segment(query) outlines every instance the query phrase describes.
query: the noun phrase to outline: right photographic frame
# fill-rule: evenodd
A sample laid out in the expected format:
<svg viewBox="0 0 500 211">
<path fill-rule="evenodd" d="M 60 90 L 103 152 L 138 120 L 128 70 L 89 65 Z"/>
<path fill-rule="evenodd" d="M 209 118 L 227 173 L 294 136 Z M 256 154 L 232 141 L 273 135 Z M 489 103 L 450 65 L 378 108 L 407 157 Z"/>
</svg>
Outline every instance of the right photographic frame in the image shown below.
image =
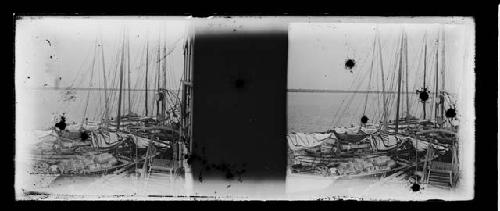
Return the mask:
<svg viewBox="0 0 500 211">
<path fill-rule="evenodd" d="M 473 198 L 474 176 L 474 88 L 475 84 L 474 65 L 475 48 L 474 37 L 474 19 L 466 17 L 371 17 L 357 18 L 353 17 L 329 18 L 318 17 L 290 23 L 288 32 L 289 48 L 288 52 L 287 131 L 288 161 L 286 190 L 289 195 L 300 199 L 339 198 L 353 198 L 365 200 L 426 200 L 431 199 L 454 200 L 469 200 Z"/>
</svg>

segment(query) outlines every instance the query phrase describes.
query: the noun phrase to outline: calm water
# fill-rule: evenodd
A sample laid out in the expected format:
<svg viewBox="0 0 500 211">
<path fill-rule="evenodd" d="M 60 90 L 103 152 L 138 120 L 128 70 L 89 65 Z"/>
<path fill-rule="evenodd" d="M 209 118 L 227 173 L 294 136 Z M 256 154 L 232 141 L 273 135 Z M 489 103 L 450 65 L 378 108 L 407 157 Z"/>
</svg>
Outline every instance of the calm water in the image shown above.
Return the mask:
<svg viewBox="0 0 500 211">
<path fill-rule="evenodd" d="M 68 123 L 77 122 L 81 122 L 84 117 L 92 121 L 98 121 L 103 117 L 104 111 L 104 91 L 100 90 L 91 90 L 90 92 L 85 90 L 80 90 L 69 93 L 64 90 L 50 90 L 46 89 L 40 90 L 24 90 L 16 90 L 16 121 L 24 122 L 19 126 L 35 129 L 44 129 L 53 126 L 55 117 L 65 113 Z M 131 111 L 141 115 L 145 115 L 145 96 L 144 91 L 131 91 L 130 97 L 131 101 Z M 107 91 L 108 96 L 111 96 L 109 102 L 109 116 L 115 118 L 117 114 L 118 91 Z M 150 116 L 156 107 L 154 107 L 155 91 L 148 91 L 148 111 Z M 121 113 L 125 115 L 128 111 L 128 92 L 122 93 L 122 106 Z"/>
<path fill-rule="evenodd" d="M 330 93 L 324 92 L 320 93 L 306 92 L 288 92 L 287 116 L 288 120 L 288 130 L 298 132 L 317 132 L 324 131 L 331 129 L 335 126 L 349 126 L 352 124 L 359 124 L 361 118 L 364 110 L 366 116 L 370 119 L 369 122 L 376 122 L 380 121 L 383 109 L 382 102 L 382 95 L 375 93 Z M 422 105 L 417 100 L 416 94 L 409 94 L 410 114 L 418 117 L 421 115 Z M 397 94 L 386 94 L 388 99 L 392 99 L 390 103 L 391 105 L 389 111 L 390 115 L 390 119 L 394 119 L 396 114 L 395 109 L 396 105 L 395 103 Z M 406 112 L 406 94 L 401 95 L 401 102 L 404 103 L 403 108 Z M 430 109 L 430 102 L 427 105 L 428 112 Z M 365 111 L 365 100 L 367 103 Z"/>
<path fill-rule="evenodd" d="M 298 132 L 312 132 L 325 131 L 335 126 L 349 126 L 353 124 L 358 124 L 365 108 L 365 100 L 368 95 L 365 114 L 372 122 L 380 120 L 382 112 L 381 95 L 374 93 L 323 93 L 301 92 L 289 92 L 287 110 L 288 130 Z M 68 122 L 81 122 L 84 117 L 97 121 L 104 115 L 104 92 L 95 90 L 90 91 L 75 91 L 69 94 L 64 90 L 22 90 L 16 92 L 16 121 L 22 122 L 21 127 L 33 127 L 37 129 L 44 129 L 53 126 L 55 117 L 65 112 Z M 143 115 L 145 111 L 144 102 L 144 91 L 131 91 L 131 111 Z M 118 91 L 108 91 L 108 95 L 111 96 L 109 111 L 111 117 L 116 117 L 117 111 Z M 422 106 L 417 100 L 417 96 L 410 94 L 410 114 L 417 116 L 421 114 Z M 128 112 L 128 93 L 123 93 L 122 98 L 122 114 Z M 153 112 L 154 100 L 154 91 L 148 91 L 149 113 Z M 391 120 L 395 117 L 395 94 L 387 94 L 388 98 L 394 99 L 390 111 Z M 405 102 L 405 94 L 400 101 Z M 427 110 L 431 109 L 428 102 Z M 87 105 L 87 94 L 89 99 Z"/>
</svg>

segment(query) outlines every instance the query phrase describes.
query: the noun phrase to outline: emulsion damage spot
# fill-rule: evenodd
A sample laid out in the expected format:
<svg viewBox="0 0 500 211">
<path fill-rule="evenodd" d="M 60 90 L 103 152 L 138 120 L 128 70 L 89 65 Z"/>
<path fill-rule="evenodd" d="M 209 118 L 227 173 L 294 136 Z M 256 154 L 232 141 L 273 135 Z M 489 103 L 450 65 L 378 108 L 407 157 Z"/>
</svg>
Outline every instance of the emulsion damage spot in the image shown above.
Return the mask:
<svg viewBox="0 0 500 211">
<path fill-rule="evenodd" d="M 447 118 L 455 118 L 456 116 L 456 112 L 454 108 L 450 108 L 446 110 L 445 114 Z"/>
<path fill-rule="evenodd" d="M 369 120 L 367 116 L 365 115 L 363 115 L 361 119 L 361 122 L 364 124 L 366 124 L 368 121 Z"/>
<path fill-rule="evenodd" d="M 355 60 L 353 59 L 347 59 L 345 62 L 345 67 L 346 69 L 351 71 L 352 74 L 352 70 L 356 64 Z"/>
<path fill-rule="evenodd" d="M 413 192 L 414 191 L 415 192 L 420 191 L 420 185 L 415 183 L 416 184 L 413 184 L 411 188 Z"/>
<path fill-rule="evenodd" d="M 61 115 L 60 120 L 59 122 L 55 124 L 55 127 L 59 128 L 61 130 L 65 130 L 66 126 L 66 119 L 63 115 L 62 117 Z"/>
</svg>

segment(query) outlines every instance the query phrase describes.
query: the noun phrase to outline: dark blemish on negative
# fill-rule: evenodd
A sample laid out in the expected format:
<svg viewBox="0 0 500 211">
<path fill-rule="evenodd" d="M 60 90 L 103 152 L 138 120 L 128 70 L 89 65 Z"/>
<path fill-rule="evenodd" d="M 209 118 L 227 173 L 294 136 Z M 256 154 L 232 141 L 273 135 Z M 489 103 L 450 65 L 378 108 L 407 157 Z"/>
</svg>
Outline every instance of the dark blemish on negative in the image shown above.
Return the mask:
<svg viewBox="0 0 500 211">
<path fill-rule="evenodd" d="M 64 115 L 63 114 L 60 118 L 60 121 L 59 122 L 55 124 L 55 127 L 59 128 L 60 130 L 64 130 L 66 127 L 66 119 Z"/>
<path fill-rule="evenodd" d="M 420 185 L 415 183 L 415 184 L 412 185 L 411 189 L 415 192 L 420 191 Z"/>
<path fill-rule="evenodd" d="M 228 16 L 224 16 L 224 18 L 229 18 L 230 19 L 232 17 Z"/>
<path fill-rule="evenodd" d="M 235 83 L 236 88 L 243 88 L 245 84 L 245 81 L 242 79 L 237 79 Z"/>
<path fill-rule="evenodd" d="M 82 141 L 83 141 L 87 140 L 90 136 L 89 135 L 86 131 L 83 131 L 80 133 L 80 137 Z"/>
<path fill-rule="evenodd" d="M 424 87 L 425 88 L 423 88 L 420 90 L 416 90 L 416 92 L 419 96 L 419 97 L 422 102 L 426 102 L 428 100 L 430 91 L 428 91 L 428 89 Z"/>
<path fill-rule="evenodd" d="M 27 75 L 27 79 L 30 79 L 32 77 L 28 76 Z"/>
<path fill-rule="evenodd" d="M 454 108 L 450 108 L 446 110 L 445 115 L 447 118 L 454 118 L 456 116 L 456 112 Z"/>
<path fill-rule="evenodd" d="M 363 115 L 361 119 L 361 122 L 364 124 L 366 124 L 369 119 L 367 116 Z"/>
<path fill-rule="evenodd" d="M 230 188 L 231 186 L 232 185 L 227 185 L 226 188 Z"/>
<path fill-rule="evenodd" d="M 46 40 L 49 45 L 50 46 L 51 46 L 51 42 L 47 39 Z"/>
<path fill-rule="evenodd" d="M 354 59 L 347 59 L 345 62 L 345 67 L 347 70 L 351 70 L 351 74 L 352 73 L 352 69 L 356 64 Z"/>
<path fill-rule="evenodd" d="M 51 55 L 50 58 L 51 59 L 54 57 Z"/>
<path fill-rule="evenodd" d="M 59 77 L 59 80 L 62 80 L 62 77 Z"/>
<path fill-rule="evenodd" d="M 235 30 L 237 29 L 233 29 L 233 32 L 237 31 Z"/>
<path fill-rule="evenodd" d="M 49 84 L 45 83 L 44 86 L 47 86 Z"/>
</svg>

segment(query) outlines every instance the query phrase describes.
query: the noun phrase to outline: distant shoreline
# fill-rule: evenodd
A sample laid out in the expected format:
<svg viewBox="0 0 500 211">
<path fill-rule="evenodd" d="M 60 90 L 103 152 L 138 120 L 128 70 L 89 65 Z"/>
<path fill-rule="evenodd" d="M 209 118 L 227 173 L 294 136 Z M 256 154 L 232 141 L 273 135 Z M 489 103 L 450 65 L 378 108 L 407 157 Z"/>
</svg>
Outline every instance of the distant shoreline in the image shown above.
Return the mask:
<svg viewBox="0 0 500 211">
<path fill-rule="evenodd" d="M 82 87 L 78 88 L 71 88 L 67 87 L 63 88 L 51 87 L 41 87 L 39 88 L 32 88 L 35 90 L 67 90 L 86 91 L 103 91 L 106 89 L 102 88 L 86 88 Z M 147 89 L 149 90 L 143 89 L 130 89 L 130 91 L 158 91 L 155 89 Z M 106 91 L 119 91 L 119 88 L 107 88 Z M 167 89 L 170 91 L 180 91 L 177 89 Z M 123 91 L 129 91 L 129 89 L 123 89 Z"/>
<path fill-rule="evenodd" d="M 378 93 L 382 94 L 384 92 L 380 91 L 362 90 L 358 91 L 350 90 L 331 90 L 313 89 L 287 89 L 287 92 L 300 92 L 319 93 L 373 93 L 378 94 Z M 393 94 L 397 94 L 399 92 L 395 91 L 385 91 L 385 93 Z M 416 91 L 412 91 L 414 92 L 400 92 L 403 94 L 416 94 Z M 435 94 L 435 92 L 430 92 L 430 94 L 431 96 Z"/>
<path fill-rule="evenodd" d="M 353 93 L 376 94 L 380 94 L 384 93 L 382 91 L 374 90 L 361 90 L 357 91 L 353 90 L 339 90 L 319 89 L 287 89 L 287 92 L 296 92 L 301 93 L 299 92 L 308 93 Z M 75 88 L 71 88 L 65 87 L 67 88 L 47 87 L 41 87 L 37 88 L 32 88 L 35 90 L 66 90 L 89 91 L 104 91 L 104 88 L 87 88 L 83 87 Z M 119 89 L 117 88 L 108 88 L 107 91 L 119 91 Z M 392 94 L 397 94 L 397 91 L 385 91 L 385 93 Z M 416 94 L 416 92 L 415 91 L 409 92 L 404 92 L 403 90 L 402 94 Z M 145 89 L 130 89 L 130 91 L 146 91 Z M 180 91 L 177 89 L 169 89 L 169 91 Z M 158 91 L 155 89 L 148 89 L 147 91 Z M 435 95 L 435 92 L 430 92 L 431 96 Z M 125 91 L 129 91 L 126 88 Z"/>
</svg>

